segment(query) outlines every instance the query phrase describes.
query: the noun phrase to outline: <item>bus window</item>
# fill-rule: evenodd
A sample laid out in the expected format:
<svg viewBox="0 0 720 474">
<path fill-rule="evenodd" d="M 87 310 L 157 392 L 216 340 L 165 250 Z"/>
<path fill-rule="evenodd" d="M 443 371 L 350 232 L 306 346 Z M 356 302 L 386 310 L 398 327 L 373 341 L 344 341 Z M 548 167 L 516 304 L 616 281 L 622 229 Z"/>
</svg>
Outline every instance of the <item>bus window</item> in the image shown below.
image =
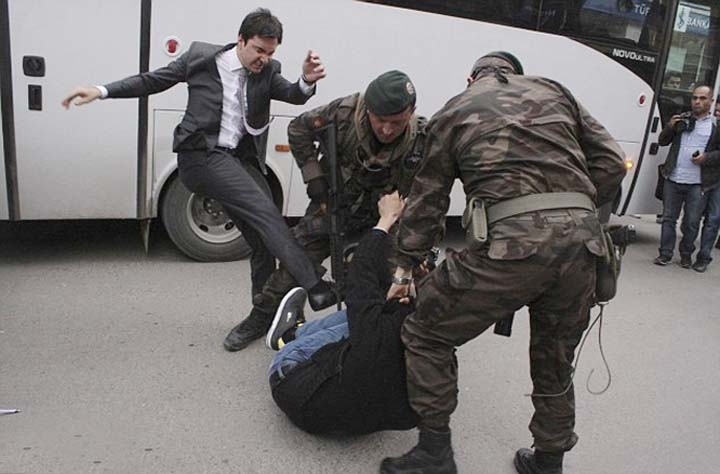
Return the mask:
<svg viewBox="0 0 720 474">
<path fill-rule="evenodd" d="M 701 0 L 696 2 L 680 1 L 673 26 L 671 43 L 665 70 L 663 83 L 658 99 L 660 114 L 664 125 L 672 115 L 690 110 L 690 97 L 693 89 L 699 85 L 707 85 L 713 88 L 717 70 L 717 58 L 720 53 L 719 39 L 720 9 L 715 0 Z"/>
<path fill-rule="evenodd" d="M 537 29 L 539 6 L 542 0 L 457 0 L 453 1 L 441 0 L 362 0 L 368 3 L 374 3 L 434 13 L 501 24 L 528 29 Z"/>
<path fill-rule="evenodd" d="M 542 2 L 539 26 L 541 31 L 569 36 L 602 52 L 634 72 L 649 84 L 652 84 L 658 54 L 662 45 L 664 20 L 668 1 L 653 0 L 551 0 Z"/>
</svg>

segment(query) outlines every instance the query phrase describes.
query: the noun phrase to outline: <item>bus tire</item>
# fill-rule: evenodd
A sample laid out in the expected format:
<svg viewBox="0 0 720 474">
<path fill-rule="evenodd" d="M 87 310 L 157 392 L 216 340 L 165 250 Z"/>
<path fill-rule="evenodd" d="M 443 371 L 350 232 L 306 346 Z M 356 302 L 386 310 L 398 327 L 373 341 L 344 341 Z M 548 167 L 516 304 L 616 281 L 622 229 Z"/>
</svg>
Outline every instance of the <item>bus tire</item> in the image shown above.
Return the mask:
<svg viewBox="0 0 720 474">
<path fill-rule="evenodd" d="M 196 194 L 189 191 L 176 175 L 171 181 L 168 186 L 161 203 L 161 215 L 164 226 L 170 238 L 180 251 L 192 259 L 203 262 L 217 262 L 238 260 L 248 257 L 251 253 L 251 249 L 241 233 L 216 201 Z"/>
</svg>

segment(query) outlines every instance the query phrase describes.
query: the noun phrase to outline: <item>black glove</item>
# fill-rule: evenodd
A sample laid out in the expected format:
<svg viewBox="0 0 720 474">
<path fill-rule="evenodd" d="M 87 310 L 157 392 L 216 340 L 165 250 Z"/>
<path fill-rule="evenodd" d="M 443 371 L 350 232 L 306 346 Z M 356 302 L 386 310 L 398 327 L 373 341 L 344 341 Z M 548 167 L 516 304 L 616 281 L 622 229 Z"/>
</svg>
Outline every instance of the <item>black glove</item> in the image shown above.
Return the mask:
<svg viewBox="0 0 720 474">
<path fill-rule="evenodd" d="M 313 201 L 318 202 L 327 202 L 328 198 L 328 185 L 326 179 L 323 177 L 318 177 L 310 180 L 307 184 L 307 194 L 309 198 Z"/>
</svg>

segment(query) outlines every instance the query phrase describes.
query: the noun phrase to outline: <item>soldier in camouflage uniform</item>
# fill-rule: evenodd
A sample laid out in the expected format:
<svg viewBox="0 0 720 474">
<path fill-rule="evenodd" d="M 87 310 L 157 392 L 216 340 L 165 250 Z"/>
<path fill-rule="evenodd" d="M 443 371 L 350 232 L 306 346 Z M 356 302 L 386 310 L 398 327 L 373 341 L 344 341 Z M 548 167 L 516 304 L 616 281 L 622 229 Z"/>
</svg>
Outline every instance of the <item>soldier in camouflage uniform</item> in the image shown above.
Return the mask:
<svg viewBox="0 0 720 474">
<path fill-rule="evenodd" d="M 349 239 L 371 229 L 378 220 L 377 202 L 382 195 L 398 190 L 402 196 L 407 195 L 422 155 L 422 140 L 426 120 L 414 114 L 416 97 L 414 86 L 405 73 L 390 71 L 381 75 L 370 83 L 364 95 L 359 93 L 337 99 L 326 105 L 301 114 L 290 123 L 288 130 L 290 146 L 304 179 L 311 202 L 304 216 L 292 230 L 294 236 L 301 244 L 321 275 L 325 271 L 321 264 L 330 254 L 330 220 L 328 210 L 328 185 L 329 165 L 326 159 L 319 159 L 315 143 L 318 131 L 330 123 L 334 123 L 336 128 L 337 155 L 342 176 L 342 194 L 339 200 L 339 210 L 343 217 L 343 232 Z M 268 279 L 261 294 L 253 300 L 254 306 L 249 316 L 229 333 L 225 341 L 225 348 L 230 351 L 240 350 L 267 332 L 275 312 L 285 294 L 298 284 L 282 264 Z"/>
<path fill-rule="evenodd" d="M 481 57 L 473 67 L 467 90 L 450 100 L 428 123 L 424 162 L 412 187 L 398 233 L 397 281 L 410 276 L 410 270 L 440 237 L 454 179 L 462 180 L 467 197 L 483 200 L 488 218 L 499 213 L 497 203 L 512 203 L 514 198 L 541 204 L 542 209 L 524 212 L 513 203 L 514 211 L 488 227 L 486 242 L 475 241 L 462 251 L 447 250 L 445 262 L 418 284 L 417 312 L 407 318 L 403 328 L 410 403 L 421 418 L 419 444 L 404 456 L 382 460 L 381 473 L 456 473 L 450 438 L 449 419 L 457 404 L 457 365 L 454 348 L 476 337 L 492 325 L 529 305 L 531 334 L 530 353 L 535 413 L 529 427 L 533 435 L 535 451 L 520 449 L 515 456 L 515 466 L 519 473 L 561 473 L 563 454 L 574 446 L 578 439 L 574 431 L 575 408 L 573 388 L 561 394 L 570 384 L 574 351 L 588 323 L 595 282 L 595 262 L 606 250 L 593 204 L 600 205 L 612 200 L 625 173 L 622 151 L 605 129 L 558 83 L 544 78 L 524 76 L 518 59 L 503 51 Z M 388 297 L 405 295 L 408 285 L 393 284 Z M 545 206 L 547 197 L 567 199 L 567 205 Z"/>
</svg>

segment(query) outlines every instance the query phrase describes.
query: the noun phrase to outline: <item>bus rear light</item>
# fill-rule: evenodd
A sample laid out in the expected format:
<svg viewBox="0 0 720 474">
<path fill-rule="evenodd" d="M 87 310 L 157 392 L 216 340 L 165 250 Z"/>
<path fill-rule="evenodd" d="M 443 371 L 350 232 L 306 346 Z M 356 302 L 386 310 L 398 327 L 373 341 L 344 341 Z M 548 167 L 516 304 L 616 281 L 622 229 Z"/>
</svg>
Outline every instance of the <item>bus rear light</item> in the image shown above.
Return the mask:
<svg viewBox="0 0 720 474">
<path fill-rule="evenodd" d="M 647 96 L 644 94 L 640 94 L 640 95 L 638 98 L 638 105 L 641 106 L 645 105 L 645 104 L 647 100 Z"/>
<path fill-rule="evenodd" d="M 181 44 L 180 39 L 174 36 L 170 36 L 164 39 L 163 45 L 165 53 L 169 56 L 174 57 L 180 53 L 181 49 Z"/>
<path fill-rule="evenodd" d="M 289 145 L 285 144 L 276 144 L 274 148 L 275 148 L 275 151 L 280 152 L 290 152 L 290 149 Z"/>
</svg>

